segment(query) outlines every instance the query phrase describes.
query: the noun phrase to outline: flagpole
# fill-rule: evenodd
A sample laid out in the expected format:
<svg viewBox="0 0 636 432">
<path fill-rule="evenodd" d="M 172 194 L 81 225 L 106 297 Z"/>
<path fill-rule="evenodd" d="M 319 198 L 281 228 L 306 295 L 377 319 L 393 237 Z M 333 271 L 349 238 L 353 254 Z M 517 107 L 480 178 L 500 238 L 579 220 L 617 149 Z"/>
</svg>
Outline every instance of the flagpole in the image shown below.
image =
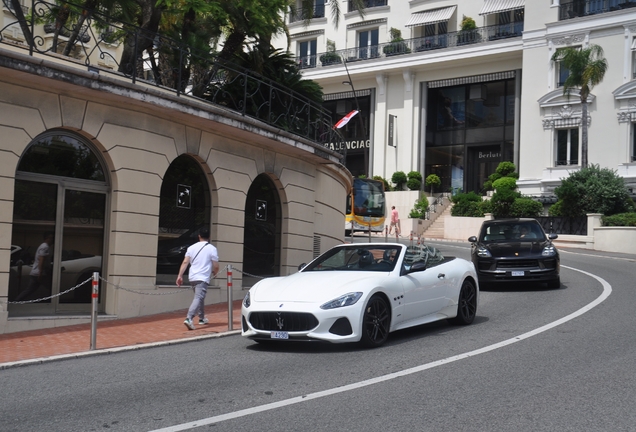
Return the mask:
<svg viewBox="0 0 636 432">
<path fill-rule="evenodd" d="M 346 58 L 342 55 L 343 62 L 348 79 L 348 81 L 342 83 L 350 85 L 353 92 L 353 95 L 357 110 L 363 136 L 367 136 L 366 128 L 362 117 L 356 91 L 354 87 L 353 82 L 348 69 L 347 62 Z M 369 164 L 368 160 L 368 155 L 366 155 L 365 158 L 366 159 L 365 163 L 367 166 L 367 176 L 369 175 L 371 168 L 368 164 Z M 345 165 L 346 163 L 346 155 L 345 157 Z"/>
</svg>

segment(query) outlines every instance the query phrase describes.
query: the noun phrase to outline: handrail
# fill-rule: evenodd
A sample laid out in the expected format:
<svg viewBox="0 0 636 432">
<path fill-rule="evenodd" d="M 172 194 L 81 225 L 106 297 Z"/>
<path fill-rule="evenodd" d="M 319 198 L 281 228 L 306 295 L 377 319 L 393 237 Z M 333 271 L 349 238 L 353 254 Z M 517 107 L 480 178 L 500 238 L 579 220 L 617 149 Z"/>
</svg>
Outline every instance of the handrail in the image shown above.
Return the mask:
<svg viewBox="0 0 636 432">
<path fill-rule="evenodd" d="M 366 47 L 357 47 L 315 54 L 308 56 L 298 56 L 296 59 L 301 68 L 310 68 L 340 64 L 344 61 L 350 62 L 388 57 L 419 52 L 425 52 L 453 47 L 511 38 L 521 37 L 524 27 L 523 21 L 483 27 L 479 27 L 473 30 L 460 31 L 383 43 Z"/>
</svg>

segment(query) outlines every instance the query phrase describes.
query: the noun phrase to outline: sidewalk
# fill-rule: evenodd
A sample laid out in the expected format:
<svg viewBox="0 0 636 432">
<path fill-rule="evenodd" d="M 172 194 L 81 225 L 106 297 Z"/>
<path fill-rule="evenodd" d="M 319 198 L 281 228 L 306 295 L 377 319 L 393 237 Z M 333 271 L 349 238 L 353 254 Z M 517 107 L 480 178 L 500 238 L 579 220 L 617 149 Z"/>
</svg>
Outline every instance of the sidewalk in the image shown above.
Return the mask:
<svg viewBox="0 0 636 432">
<path fill-rule="evenodd" d="M 96 334 L 96 350 L 90 350 L 91 338 L 91 323 L 0 335 L 0 369 L 74 357 L 94 355 L 153 346 L 180 343 L 185 341 L 218 337 L 240 333 L 241 311 L 241 300 L 234 300 L 233 305 L 233 331 L 229 331 L 227 303 L 206 305 L 206 315 L 209 320 L 208 325 L 199 325 L 196 317 L 194 321 L 196 330 L 188 330 L 183 323 L 187 310 L 183 310 L 147 316 L 98 322 Z"/>
</svg>

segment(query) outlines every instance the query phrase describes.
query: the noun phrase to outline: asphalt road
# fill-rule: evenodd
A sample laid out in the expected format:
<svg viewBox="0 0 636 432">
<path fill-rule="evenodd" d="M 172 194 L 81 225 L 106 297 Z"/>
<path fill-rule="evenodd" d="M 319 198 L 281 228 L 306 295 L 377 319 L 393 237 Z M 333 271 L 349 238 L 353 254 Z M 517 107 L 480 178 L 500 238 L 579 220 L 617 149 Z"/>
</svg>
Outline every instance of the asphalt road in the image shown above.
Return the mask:
<svg viewBox="0 0 636 432">
<path fill-rule="evenodd" d="M 473 325 L 459 328 L 442 322 L 394 333 L 385 346 L 370 351 L 353 345 L 289 344 L 264 347 L 237 336 L 10 369 L 0 371 L 0 431 L 153 431 L 157 430 L 278 431 L 636 431 L 636 333 L 636 317 L 633 310 L 636 303 L 635 262 L 633 257 L 562 250 L 562 287 L 556 291 L 531 285 L 483 291 L 477 317 Z M 468 243 L 438 243 L 444 254 L 468 258 Z"/>
</svg>

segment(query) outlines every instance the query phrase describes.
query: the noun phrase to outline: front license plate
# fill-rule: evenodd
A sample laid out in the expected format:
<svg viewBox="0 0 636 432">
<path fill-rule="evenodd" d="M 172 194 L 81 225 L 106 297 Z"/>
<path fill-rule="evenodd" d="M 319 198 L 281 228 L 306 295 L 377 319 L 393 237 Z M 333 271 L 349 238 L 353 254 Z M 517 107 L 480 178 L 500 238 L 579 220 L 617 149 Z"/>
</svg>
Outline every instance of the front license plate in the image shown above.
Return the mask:
<svg viewBox="0 0 636 432">
<path fill-rule="evenodd" d="M 523 271 L 512 271 L 511 274 L 513 277 L 516 276 L 524 276 L 525 274 L 525 272 Z"/>
<path fill-rule="evenodd" d="M 271 334 L 271 338 L 274 339 L 289 339 L 289 335 L 288 332 L 284 331 L 272 331 Z"/>
</svg>

